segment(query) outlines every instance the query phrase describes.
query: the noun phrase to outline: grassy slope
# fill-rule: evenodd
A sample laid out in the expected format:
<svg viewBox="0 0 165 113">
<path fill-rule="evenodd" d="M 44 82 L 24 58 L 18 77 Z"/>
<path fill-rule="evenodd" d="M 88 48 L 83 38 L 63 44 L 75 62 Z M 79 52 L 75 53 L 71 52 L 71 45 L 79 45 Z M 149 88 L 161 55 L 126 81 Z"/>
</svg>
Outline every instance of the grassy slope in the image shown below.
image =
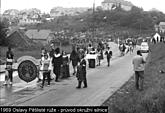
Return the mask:
<svg viewBox="0 0 165 113">
<path fill-rule="evenodd" d="M 145 77 L 144 90 L 142 91 L 137 91 L 134 86 L 134 79 L 133 77 L 120 89 L 111 97 L 106 101 L 103 104 L 103 106 L 108 106 L 109 108 L 109 112 L 112 113 L 165 113 L 165 73 L 160 73 L 159 70 L 164 70 L 165 72 L 165 51 L 164 53 L 165 48 L 165 44 L 163 43 L 158 43 L 160 44 L 152 45 L 151 44 L 151 49 L 152 53 L 149 56 L 145 71 Z"/>
</svg>

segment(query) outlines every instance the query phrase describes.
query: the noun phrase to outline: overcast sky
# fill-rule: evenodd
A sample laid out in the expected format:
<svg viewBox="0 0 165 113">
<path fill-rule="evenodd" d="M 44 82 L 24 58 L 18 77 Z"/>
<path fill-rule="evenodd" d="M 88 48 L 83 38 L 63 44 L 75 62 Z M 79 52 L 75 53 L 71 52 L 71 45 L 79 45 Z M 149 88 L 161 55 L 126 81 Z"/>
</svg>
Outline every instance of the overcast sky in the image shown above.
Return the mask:
<svg viewBox="0 0 165 113">
<path fill-rule="evenodd" d="M 94 0 L 1 0 L 1 9 L 2 13 L 7 9 L 17 9 L 19 10 L 33 8 L 37 8 L 41 10 L 43 12 L 50 12 L 50 9 L 57 6 L 68 7 L 92 7 Z M 159 10 L 164 12 L 165 14 L 165 0 L 127 0 L 130 1 L 135 5 L 141 7 L 145 10 L 149 10 L 153 8 L 155 8 Z M 95 0 L 96 6 L 102 5 L 101 4 L 101 2 L 105 0 Z"/>
</svg>

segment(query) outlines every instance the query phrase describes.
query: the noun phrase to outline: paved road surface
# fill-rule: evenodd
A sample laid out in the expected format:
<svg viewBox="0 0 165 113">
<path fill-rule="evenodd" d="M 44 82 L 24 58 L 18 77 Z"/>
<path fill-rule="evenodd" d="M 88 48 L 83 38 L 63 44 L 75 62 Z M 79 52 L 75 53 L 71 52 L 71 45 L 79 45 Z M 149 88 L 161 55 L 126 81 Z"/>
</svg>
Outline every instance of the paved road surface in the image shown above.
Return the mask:
<svg viewBox="0 0 165 113">
<path fill-rule="evenodd" d="M 90 105 L 95 106 L 100 105 L 111 95 L 127 81 L 132 75 L 133 74 L 131 62 L 132 56 L 129 55 L 115 60 L 111 63 L 111 67 L 107 67 L 107 65 L 106 64 L 93 70 L 89 72 L 87 76 L 88 84 L 89 87 L 85 89 L 77 89 L 75 88 L 77 84 L 76 78 L 72 78 L 71 80 L 61 83 L 59 83 L 59 86 L 52 86 L 47 92 L 29 100 L 19 104 L 20 105 L 29 105 L 27 106 L 43 105 L 47 106 L 48 105 L 57 105 L 55 106 L 62 105 L 66 106 L 71 105 L 77 106 L 81 105 L 86 106 Z"/>
<path fill-rule="evenodd" d="M 1 88 L 1 92 L 9 92 L 4 95 L 4 97 L 1 97 L 1 101 L 2 105 L 26 105 L 30 106 L 41 105 L 100 105 L 111 95 L 127 81 L 132 75 L 133 74 L 131 62 L 133 55 L 127 55 L 113 60 L 111 64 L 111 67 L 107 67 L 107 65 L 105 61 L 103 61 L 103 64 L 99 67 L 92 69 L 88 70 L 87 78 L 88 80 L 88 85 L 89 87 L 85 89 L 76 89 L 77 81 L 75 77 L 75 76 L 57 83 L 52 83 L 50 87 L 45 87 L 44 90 L 40 89 L 36 83 L 35 81 L 33 84 L 31 82 L 28 87 L 24 87 L 24 88 L 18 92 L 16 88 L 15 91 L 11 92 L 14 88 L 15 87 Z M 112 49 L 116 56 L 119 55 L 118 49 L 117 46 L 112 43 L 109 44 L 112 45 Z M 18 83 L 17 87 L 21 87 L 22 83 Z"/>
</svg>

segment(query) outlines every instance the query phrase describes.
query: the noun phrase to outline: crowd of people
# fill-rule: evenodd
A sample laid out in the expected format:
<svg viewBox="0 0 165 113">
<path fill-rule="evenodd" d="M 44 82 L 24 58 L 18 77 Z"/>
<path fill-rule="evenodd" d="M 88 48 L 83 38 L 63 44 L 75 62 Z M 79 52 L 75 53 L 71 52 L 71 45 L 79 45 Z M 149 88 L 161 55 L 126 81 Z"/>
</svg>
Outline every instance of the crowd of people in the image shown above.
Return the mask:
<svg viewBox="0 0 165 113">
<path fill-rule="evenodd" d="M 132 54 L 135 48 L 136 48 L 136 44 L 132 41 L 128 41 L 130 42 L 120 43 L 119 48 L 121 55 L 122 56 L 123 56 L 128 53 Z"/>
<path fill-rule="evenodd" d="M 86 55 L 89 54 L 93 55 L 97 54 L 98 66 L 100 65 L 100 61 L 105 58 L 103 56 L 103 51 L 105 52 L 104 55 L 106 55 L 107 60 L 107 64 L 108 68 L 110 65 L 110 61 L 112 57 L 113 54 L 108 45 L 106 51 L 98 44 L 97 48 L 92 47 L 90 43 L 87 48 L 88 49 L 76 47 L 74 46 L 70 55 L 71 56 L 67 55 L 65 51 L 60 52 L 60 48 L 55 48 L 54 44 L 51 44 L 51 51 L 48 52 L 45 48 L 41 48 L 41 56 L 39 70 L 38 81 L 36 82 L 41 82 L 40 88 L 44 88 L 45 84 L 45 81 L 48 81 L 47 86 L 50 86 L 50 82 L 55 79 L 55 82 L 59 82 L 59 79 L 63 78 L 67 78 L 70 77 L 70 69 L 69 65 L 71 61 L 72 62 L 73 70 L 73 75 L 77 76 L 78 84 L 76 88 L 81 88 L 82 81 L 84 83 L 84 87 L 82 88 L 86 88 L 88 87 L 87 82 L 87 69 L 86 71 L 87 64 L 87 60 L 89 65 L 90 64 L 90 60 L 85 59 Z M 144 69 L 144 66 L 145 62 L 142 55 L 140 51 L 138 49 L 136 57 L 134 55 L 132 62 L 135 73 L 135 83 L 136 89 L 141 90 L 143 89 Z M 13 71 L 12 67 L 14 58 L 14 54 L 9 46 L 7 53 L 6 51 L 6 73 L 5 80 L 4 84 L 7 85 L 8 80 L 11 86 L 12 85 L 13 79 Z M 135 47 L 131 42 L 128 44 L 120 44 L 119 46 L 119 50 L 120 50 L 122 55 L 123 55 L 129 52 L 132 53 Z"/>
<path fill-rule="evenodd" d="M 96 60 L 100 63 L 96 64 L 99 66 L 101 61 L 103 58 L 103 52 L 104 48 L 99 43 L 97 48 L 92 46 L 92 44 L 89 44 L 88 47 L 84 48 L 73 46 L 72 51 L 70 55 L 67 55 L 65 51 L 60 52 L 60 48 L 55 48 L 54 44 L 52 43 L 50 46 L 51 50 L 49 51 L 48 51 L 44 48 L 41 49 L 41 51 L 40 64 L 38 69 L 39 73 L 37 77 L 38 79 L 37 83 L 41 83 L 40 87 L 44 89 L 45 83 L 46 80 L 48 82 L 47 85 L 50 86 L 50 82 L 53 80 L 55 80 L 55 82 L 59 82 L 59 79 L 67 78 L 70 77 L 70 69 L 69 64 L 72 63 L 73 69 L 73 77 L 74 75 L 76 76 L 78 81 L 78 85 L 77 88 L 81 88 L 81 83 L 84 82 L 84 88 L 88 87 L 87 86 L 87 82 L 86 75 L 87 74 L 86 69 L 88 63 L 90 66 L 90 59 L 87 60 L 86 57 L 87 54 L 94 55 L 98 56 Z M 12 68 L 14 55 L 10 47 L 9 47 L 7 52 L 6 53 L 6 74 L 8 78 L 6 78 L 4 84 L 7 85 L 7 83 L 10 79 L 9 85 L 10 83 L 12 86 L 13 79 L 13 70 Z M 107 47 L 107 52 L 106 50 L 105 55 L 107 55 L 107 63 L 109 67 L 110 65 L 110 59 L 112 55 L 112 51 L 110 51 L 110 47 Z"/>
<path fill-rule="evenodd" d="M 40 69 L 40 73 L 38 77 L 38 82 L 42 81 L 42 86 L 41 84 L 42 89 L 44 87 L 45 79 L 46 77 L 48 82 L 48 86 L 50 85 L 50 81 L 55 78 L 55 82 L 59 82 L 59 78 L 66 78 L 70 77 L 70 69 L 69 65 L 71 61 L 73 68 L 73 75 L 76 75 L 78 81 L 78 85 L 77 88 L 81 88 L 81 83 L 84 82 L 84 88 L 88 87 L 87 86 L 86 71 L 87 63 L 85 58 L 86 54 L 90 54 L 94 55 L 95 54 L 97 55 L 97 59 L 99 63 L 98 65 L 100 65 L 100 62 L 103 58 L 103 47 L 102 49 L 99 45 L 97 48 L 92 47 L 92 44 L 88 44 L 90 45 L 86 48 L 88 49 L 82 48 L 78 48 L 80 47 L 73 46 L 70 56 L 65 54 L 67 53 L 64 51 L 60 52 L 60 48 L 55 48 L 53 44 L 51 44 L 51 51 L 49 52 L 46 51 L 46 49 L 42 48 L 41 55 Z M 112 50 L 111 52 L 110 47 L 108 47 L 106 53 L 105 51 L 105 55 L 107 55 L 107 61 L 109 67 L 110 65 L 110 59 L 112 55 Z M 89 58 L 88 63 L 90 66 L 90 60 Z"/>
</svg>

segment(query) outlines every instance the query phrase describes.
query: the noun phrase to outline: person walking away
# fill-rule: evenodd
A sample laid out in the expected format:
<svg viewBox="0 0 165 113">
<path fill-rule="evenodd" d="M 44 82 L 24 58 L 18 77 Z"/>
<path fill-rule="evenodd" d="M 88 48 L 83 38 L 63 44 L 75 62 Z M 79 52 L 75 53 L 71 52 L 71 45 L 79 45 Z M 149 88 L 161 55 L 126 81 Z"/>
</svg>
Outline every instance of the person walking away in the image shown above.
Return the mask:
<svg viewBox="0 0 165 113">
<path fill-rule="evenodd" d="M 79 64 L 77 68 L 77 72 L 76 75 L 78 82 L 78 86 L 75 88 L 79 88 L 77 89 L 81 88 L 81 83 L 83 82 L 84 83 L 84 87 L 82 88 L 87 88 L 87 84 L 86 71 L 86 60 L 84 59 L 85 55 L 82 55 L 82 57 Z"/>
<path fill-rule="evenodd" d="M 76 73 L 76 68 L 78 64 L 78 63 L 80 60 L 79 56 L 74 47 L 73 49 L 70 56 L 70 61 L 72 61 L 73 71 L 74 69 L 73 75 L 77 74 Z"/>
<path fill-rule="evenodd" d="M 53 71 L 56 76 L 56 77 L 55 81 L 58 82 L 58 79 L 60 75 L 61 71 L 62 59 L 62 55 L 60 53 L 60 48 L 56 48 L 55 53 L 52 60 L 53 67 Z"/>
<path fill-rule="evenodd" d="M 87 54 L 91 53 L 89 52 L 92 51 L 92 44 L 89 44 L 87 50 Z"/>
<path fill-rule="evenodd" d="M 112 56 L 112 50 L 111 52 L 110 47 L 108 47 L 106 53 L 105 51 L 105 55 L 107 55 L 107 59 L 108 67 L 110 66 L 110 60 Z"/>
<path fill-rule="evenodd" d="M 129 44 L 129 50 L 131 55 L 133 52 L 133 48 L 134 50 L 133 46 L 133 42 L 131 41 Z"/>
<path fill-rule="evenodd" d="M 102 52 L 101 54 L 101 49 L 99 48 L 97 49 L 98 55 L 98 64 L 100 67 L 101 58 Z"/>
<path fill-rule="evenodd" d="M 8 80 L 10 79 L 10 80 L 9 84 L 12 85 L 13 79 L 13 71 L 12 67 L 13 63 L 14 55 L 11 49 L 11 47 L 8 47 L 8 51 L 6 53 L 6 73 L 4 85 L 7 85 Z"/>
<path fill-rule="evenodd" d="M 122 44 L 120 44 L 119 46 L 119 50 L 122 57 L 123 56 L 122 53 Z"/>
<path fill-rule="evenodd" d="M 125 53 L 126 55 L 129 51 L 130 46 L 126 43 L 125 46 L 126 48 Z"/>
<path fill-rule="evenodd" d="M 45 80 L 47 77 L 48 85 L 49 87 L 50 85 L 50 78 L 51 80 L 50 75 L 50 70 L 51 72 L 50 63 L 50 58 L 49 58 L 47 53 L 45 53 L 44 56 L 44 58 L 41 62 L 43 66 L 43 71 L 42 69 L 43 75 L 43 79 L 41 87 L 42 89 L 44 86 Z"/>
<path fill-rule="evenodd" d="M 125 54 L 126 47 L 124 43 L 122 45 L 122 56 L 126 55 Z"/>
<path fill-rule="evenodd" d="M 66 78 L 70 77 L 69 64 L 69 60 L 68 56 L 67 56 L 65 51 L 63 51 L 62 58 L 63 59 L 62 62 L 62 78 Z"/>
<path fill-rule="evenodd" d="M 49 53 L 50 58 L 54 58 L 53 57 L 55 53 L 55 48 L 53 43 L 50 45 L 51 49 Z"/>
<path fill-rule="evenodd" d="M 98 64 L 97 60 L 98 62 L 98 58 L 96 57 L 94 58 L 92 58 L 88 59 L 89 68 L 94 68 L 96 64 Z M 92 55 L 96 55 L 96 51 L 94 47 L 93 47 L 89 54 Z"/>
<path fill-rule="evenodd" d="M 137 53 L 136 57 L 135 55 L 132 61 L 135 74 L 135 86 L 137 90 L 143 90 L 143 86 L 144 74 L 144 64 L 145 62 L 141 53 L 139 49 L 137 52 Z"/>
</svg>

